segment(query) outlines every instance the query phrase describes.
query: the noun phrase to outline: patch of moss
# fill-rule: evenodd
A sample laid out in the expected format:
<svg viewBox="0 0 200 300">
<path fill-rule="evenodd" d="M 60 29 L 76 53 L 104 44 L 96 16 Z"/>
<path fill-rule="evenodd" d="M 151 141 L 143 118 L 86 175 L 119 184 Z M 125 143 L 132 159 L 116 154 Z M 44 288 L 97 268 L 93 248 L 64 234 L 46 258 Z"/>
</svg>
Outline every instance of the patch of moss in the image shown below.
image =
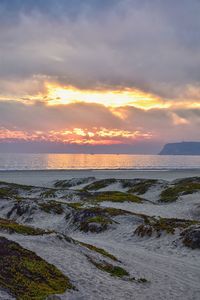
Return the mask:
<svg viewBox="0 0 200 300">
<path fill-rule="evenodd" d="M 33 228 L 33 227 L 20 224 L 17 223 L 13 221 L 0 218 L 0 229 L 7 230 L 11 233 L 16 233 L 26 235 L 36 235 L 49 234 L 50 232 L 37 228 Z"/>
<path fill-rule="evenodd" d="M 91 181 L 94 181 L 95 179 L 95 177 L 85 177 L 81 178 L 74 178 L 67 180 L 59 180 L 55 182 L 54 186 L 57 188 L 65 188 L 63 189 L 74 187 L 72 186 L 77 186 L 82 184 L 86 184 Z"/>
<path fill-rule="evenodd" d="M 96 191 L 100 189 L 104 188 L 118 181 L 116 180 L 118 179 L 111 178 L 109 179 L 105 179 L 96 181 L 84 187 L 84 190 L 87 190 Z"/>
<path fill-rule="evenodd" d="M 77 212 L 76 212 L 74 217 L 75 219 L 75 221 L 80 221 L 89 218 L 99 216 L 103 216 L 109 218 L 121 215 L 125 215 L 129 214 L 130 215 L 134 214 L 134 213 L 120 209 L 107 207 L 94 206 L 92 207 L 86 207 L 88 208 L 82 207 L 78 208 Z"/>
<path fill-rule="evenodd" d="M 106 217 L 102 216 L 93 216 L 95 217 L 88 218 L 87 221 L 89 223 L 93 223 L 108 224 L 112 224 L 112 220 Z"/>
<path fill-rule="evenodd" d="M 97 261 L 93 259 L 90 257 L 88 257 L 88 260 L 99 269 L 108 273 L 112 276 L 121 278 L 127 276 L 129 276 L 129 273 L 123 268 L 119 266 L 115 266 L 111 264 L 104 261 Z"/>
<path fill-rule="evenodd" d="M 96 267 L 100 270 L 109 273 L 111 276 L 121 278 L 121 279 L 125 278 L 126 280 L 133 281 L 137 283 L 145 283 L 150 282 L 145 278 L 138 278 L 138 279 L 134 277 L 130 277 L 130 275 L 128 271 L 127 271 L 123 268 L 119 266 L 113 265 L 105 261 L 97 261 L 94 259 L 88 256 L 87 255 L 88 260 Z"/>
<path fill-rule="evenodd" d="M 65 211 L 64 210 L 62 206 L 62 203 L 51 200 L 52 201 L 50 201 L 43 203 L 39 203 L 39 207 L 44 211 L 47 213 L 50 213 L 61 214 Z"/>
<path fill-rule="evenodd" d="M 187 177 L 189 178 L 184 178 L 176 180 L 176 183 L 183 184 L 198 183 L 200 183 L 200 177 Z"/>
<path fill-rule="evenodd" d="M 104 201 L 117 202 L 121 203 L 123 202 L 127 202 L 142 203 L 142 199 L 139 197 L 135 195 L 133 195 L 129 193 L 109 191 L 110 192 L 104 192 L 96 193 L 92 196 L 91 201 L 95 203 L 99 203 Z"/>
<path fill-rule="evenodd" d="M 194 193 L 200 191 L 200 182 L 194 181 L 191 180 L 193 179 L 184 179 L 174 184 L 173 186 L 169 187 L 163 191 L 161 192 L 160 199 L 161 202 L 166 202 L 164 203 L 172 202 L 176 201 L 180 195 L 185 195 Z"/>
<path fill-rule="evenodd" d="M 14 198 L 18 196 L 18 191 L 16 190 L 11 189 L 8 187 L 1 187 L 0 190 L 0 199 L 5 199 Z"/>
<path fill-rule="evenodd" d="M 3 186 L 1 185 L 5 186 L 10 189 L 20 189 L 26 191 L 30 191 L 33 187 L 34 189 L 34 186 L 28 185 L 19 184 L 6 182 L 0 181 L 0 186 Z"/>
<path fill-rule="evenodd" d="M 106 207 L 94 206 L 95 207 L 80 208 L 74 212 L 72 213 L 73 217 L 73 222 L 77 227 L 86 232 L 90 231 L 95 232 L 100 232 L 105 230 L 108 229 L 109 224 L 118 224 L 117 220 L 114 219 L 114 217 L 121 216 L 133 216 L 133 217 L 138 219 L 138 222 L 143 222 L 148 221 L 148 216 L 141 214 L 115 208 Z M 90 224 L 101 224 L 101 226 L 94 226 Z"/>
<path fill-rule="evenodd" d="M 82 208 L 84 204 L 85 203 L 79 202 L 75 202 L 73 203 L 67 203 L 68 206 L 76 210 L 82 209 Z"/>
<path fill-rule="evenodd" d="M 157 183 L 157 180 L 151 179 L 147 180 L 143 180 L 140 182 L 136 184 L 128 190 L 129 193 L 133 193 L 133 194 L 135 193 L 141 195 L 145 194 L 149 189 Z"/>
<path fill-rule="evenodd" d="M 14 200 L 18 201 L 23 199 L 20 193 L 26 191 L 31 191 L 31 189 L 35 187 L 31 186 L 29 186 L 12 183 L 2 182 L 0 182 L 0 199 L 16 199 Z"/>
<path fill-rule="evenodd" d="M 60 294 L 64 293 L 68 289 L 72 289 L 73 287 L 68 278 L 64 275 L 54 266 L 50 264 L 37 255 L 33 252 L 23 248 L 18 244 L 3 237 L 0 237 L 0 284 L 1 288 L 5 289 L 15 297 L 20 300 L 28 300 L 26 299 L 35 300 L 41 300 L 46 299 L 47 296 L 54 294 Z"/>
<path fill-rule="evenodd" d="M 111 217 L 119 216 L 120 215 L 125 215 L 132 214 L 131 212 L 124 210 L 116 208 L 108 207 L 103 207 L 105 208 L 101 208 L 103 212 L 107 215 Z"/>
<path fill-rule="evenodd" d="M 94 207 L 83 208 L 79 208 L 74 215 L 74 223 L 77 224 L 83 224 L 83 225 L 90 223 L 95 221 L 99 223 L 107 223 L 105 227 L 105 229 L 107 229 L 107 225 L 112 222 L 113 223 L 118 223 L 111 218 L 116 217 L 122 215 L 127 215 L 137 217 L 141 219 L 141 222 L 145 222 L 146 218 L 148 222 L 148 216 L 141 214 L 131 212 L 120 209 L 115 208 L 105 207 L 94 206 Z M 107 222 L 104 221 L 107 220 Z"/>
<path fill-rule="evenodd" d="M 108 228 L 108 225 L 113 223 L 113 221 L 109 218 L 104 216 L 98 215 L 100 216 L 95 216 L 86 218 L 86 219 L 81 222 L 80 223 L 80 230 L 84 232 L 94 232 L 98 233 L 104 231 Z"/>
<path fill-rule="evenodd" d="M 198 221 L 188 220 L 173 218 L 156 218 L 150 217 L 146 220 L 145 224 L 142 224 L 137 227 L 135 231 L 135 234 L 142 237 L 147 236 L 152 236 L 153 232 L 157 234 L 157 238 L 158 236 L 159 238 L 164 231 L 169 234 L 174 234 L 176 229 L 184 229 L 190 227 L 188 226 L 194 225 L 199 223 Z"/>
<path fill-rule="evenodd" d="M 97 247 L 93 245 L 82 242 L 79 242 L 79 244 L 87 248 L 92 251 L 94 251 L 100 254 L 113 260 L 114 261 L 119 261 L 115 256 L 111 254 L 107 251 L 101 248 Z"/>
</svg>

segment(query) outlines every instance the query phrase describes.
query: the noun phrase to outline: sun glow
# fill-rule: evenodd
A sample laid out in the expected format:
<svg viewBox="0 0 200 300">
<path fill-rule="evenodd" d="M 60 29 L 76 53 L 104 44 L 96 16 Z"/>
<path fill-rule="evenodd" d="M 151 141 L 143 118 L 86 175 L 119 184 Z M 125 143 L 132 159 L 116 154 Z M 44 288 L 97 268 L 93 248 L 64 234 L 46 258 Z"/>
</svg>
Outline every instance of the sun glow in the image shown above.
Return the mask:
<svg viewBox="0 0 200 300">
<path fill-rule="evenodd" d="M 49 105 L 54 105 L 75 103 L 80 102 L 101 104 L 107 107 L 111 107 L 128 106 L 128 105 L 133 106 L 140 108 L 146 109 L 155 108 L 162 108 L 169 106 L 165 103 L 158 97 L 149 93 L 145 93 L 141 91 L 136 89 L 126 88 L 113 90 L 109 90 L 103 89 L 93 90 L 79 89 L 72 86 L 68 86 L 64 87 L 56 85 L 57 84 L 48 83 L 46 84 L 47 94 L 47 101 Z"/>
<path fill-rule="evenodd" d="M 31 141 L 39 141 L 60 142 L 69 144 L 86 145 L 86 144 L 91 145 L 103 145 L 120 144 L 124 142 L 129 143 L 135 140 L 140 139 L 148 139 L 152 137 L 151 133 L 138 131 L 121 130 L 113 128 L 109 130 L 103 127 L 98 128 L 94 127 L 89 129 L 85 128 L 75 128 L 71 130 L 61 130 L 59 131 L 51 130 L 43 132 L 41 131 L 28 132 L 20 131 L 15 130 L 15 131 L 6 130 L 0 127 L 0 139 L 3 140 L 11 140 L 9 141 L 20 139 L 18 140 Z"/>
</svg>

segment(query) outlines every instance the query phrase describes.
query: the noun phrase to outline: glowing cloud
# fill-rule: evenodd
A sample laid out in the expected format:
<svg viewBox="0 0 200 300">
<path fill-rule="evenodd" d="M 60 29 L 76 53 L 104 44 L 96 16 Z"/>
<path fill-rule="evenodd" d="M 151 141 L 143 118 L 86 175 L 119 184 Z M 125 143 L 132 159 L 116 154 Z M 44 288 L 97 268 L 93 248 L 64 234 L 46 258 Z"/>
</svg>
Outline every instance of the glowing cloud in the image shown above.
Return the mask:
<svg viewBox="0 0 200 300">
<path fill-rule="evenodd" d="M 148 93 L 132 88 L 110 89 L 102 89 L 104 88 L 93 90 L 79 89 L 75 87 L 71 86 L 65 86 L 63 87 L 59 85 L 51 83 L 46 83 L 47 94 L 46 98 L 49 105 L 67 104 L 79 102 L 92 103 L 102 104 L 107 107 L 133 106 L 145 109 L 156 108 L 162 108 L 170 106 L 165 103 L 158 97 L 152 94 Z"/>
<path fill-rule="evenodd" d="M 89 129 L 75 128 L 72 130 L 64 130 L 56 131 L 52 130 L 43 132 L 41 131 L 27 132 L 14 130 L 14 131 L 2 129 L 0 131 L 0 139 L 5 140 L 13 140 L 18 139 L 28 141 L 41 141 L 60 142 L 70 144 L 75 144 L 82 145 L 86 144 L 95 145 L 103 145 L 122 144 L 126 140 L 127 143 L 142 138 L 150 138 L 152 134 L 148 133 L 143 133 L 139 131 L 132 131 L 115 129 L 109 130 L 105 128 L 94 128 Z"/>
</svg>

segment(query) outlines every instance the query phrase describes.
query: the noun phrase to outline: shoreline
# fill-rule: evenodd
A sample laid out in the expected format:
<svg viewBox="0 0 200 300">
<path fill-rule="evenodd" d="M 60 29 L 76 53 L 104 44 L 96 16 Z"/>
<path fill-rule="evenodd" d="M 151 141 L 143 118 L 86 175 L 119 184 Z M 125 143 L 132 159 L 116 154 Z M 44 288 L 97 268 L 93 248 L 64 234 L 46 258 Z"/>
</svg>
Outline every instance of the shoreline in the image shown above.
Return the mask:
<svg viewBox="0 0 200 300">
<path fill-rule="evenodd" d="M 155 172 L 160 171 L 200 171 L 200 167 L 192 168 L 194 167 L 182 168 L 172 168 L 168 167 L 170 168 L 72 168 L 66 169 L 62 168 L 52 169 L 54 168 L 44 169 L 0 169 L 0 172 L 47 172 L 45 171 L 52 172 L 58 172 L 58 171 L 62 172 L 66 172 L 81 171 L 79 172 L 86 171 L 134 171 L 136 172 L 151 171 Z"/>
<path fill-rule="evenodd" d="M 58 180 L 65 180 L 73 178 L 88 177 L 94 176 L 97 180 L 99 179 L 111 178 L 122 179 L 132 179 L 136 178 L 153 179 L 158 179 L 170 181 L 181 178 L 192 177 L 200 177 L 200 168 L 196 169 L 150 169 L 152 170 L 146 169 L 74 169 L 66 170 L 62 169 L 56 170 L 51 169 L 45 170 L 6 170 L 0 171 L 0 181 L 23 184 L 41 186 L 49 186 L 53 181 Z"/>
</svg>

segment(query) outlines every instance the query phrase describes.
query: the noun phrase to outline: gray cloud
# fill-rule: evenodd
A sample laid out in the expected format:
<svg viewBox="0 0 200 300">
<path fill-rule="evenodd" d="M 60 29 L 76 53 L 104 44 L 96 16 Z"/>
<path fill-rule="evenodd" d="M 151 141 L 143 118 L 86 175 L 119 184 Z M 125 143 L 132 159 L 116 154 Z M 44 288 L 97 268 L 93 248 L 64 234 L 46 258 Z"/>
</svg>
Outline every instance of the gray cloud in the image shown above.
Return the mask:
<svg viewBox="0 0 200 300">
<path fill-rule="evenodd" d="M 73 11 L 73 6 L 68 10 L 68 5 L 57 7 L 56 11 L 59 15 L 52 15 L 53 9 L 48 9 L 47 14 L 41 7 L 40 0 L 34 9 L 27 8 L 20 11 L 21 4 L 18 8 L 18 21 L 9 25 L 6 21 L 0 29 L 0 77 L 9 80 L 23 79 L 38 74 L 46 75 L 66 84 L 72 84 L 80 86 L 115 85 L 122 85 L 135 87 L 158 94 L 166 98 L 175 97 L 188 85 L 199 85 L 200 81 L 200 2 L 196 0 L 188 1 L 184 0 L 172 1 L 157 0 L 153 1 L 124 0 L 122 1 L 113 1 L 108 9 L 103 9 L 97 5 L 91 9 L 91 1 L 87 1 L 87 5 L 81 5 L 79 11 L 76 6 L 75 18 L 71 18 L 68 11 Z M 51 1 L 50 7 L 55 8 L 55 1 Z"/>
<path fill-rule="evenodd" d="M 200 109 L 152 109 L 147 111 L 139 109 L 132 107 L 123 107 L 118 110 L 123 114 L 124 118 L 124 125 L 128 128 L 134 128 L 139 130 L 142 128 L 147 131 L 151 132 L 153 134 L 152 139 L 163 141 L 165 143 L 170 141 L 189 140 L 199 140 L 199 133 L 198 129 L 200 124 Z"/>
<path fill-rule="evenodd" d="M 56 130 L 60 130 L 64 129 L 67 130 L 75 128 L 83 128 L 100 127 L 102 126 L 108 128 L 119 128 L 122 124 L 121 120 L 114 115 L 108 109 L 101 105 L 95 104 L 91 104 L 81 103 L 65 105 L 55 106 L 47 106 L 42 103 L 37 103 L 34 105 L 26 105 L 22 103 L 13 101 L 0 101 L 0 127 L 3 127 L 9 130 L 36 131 Z"/>
</svg>

